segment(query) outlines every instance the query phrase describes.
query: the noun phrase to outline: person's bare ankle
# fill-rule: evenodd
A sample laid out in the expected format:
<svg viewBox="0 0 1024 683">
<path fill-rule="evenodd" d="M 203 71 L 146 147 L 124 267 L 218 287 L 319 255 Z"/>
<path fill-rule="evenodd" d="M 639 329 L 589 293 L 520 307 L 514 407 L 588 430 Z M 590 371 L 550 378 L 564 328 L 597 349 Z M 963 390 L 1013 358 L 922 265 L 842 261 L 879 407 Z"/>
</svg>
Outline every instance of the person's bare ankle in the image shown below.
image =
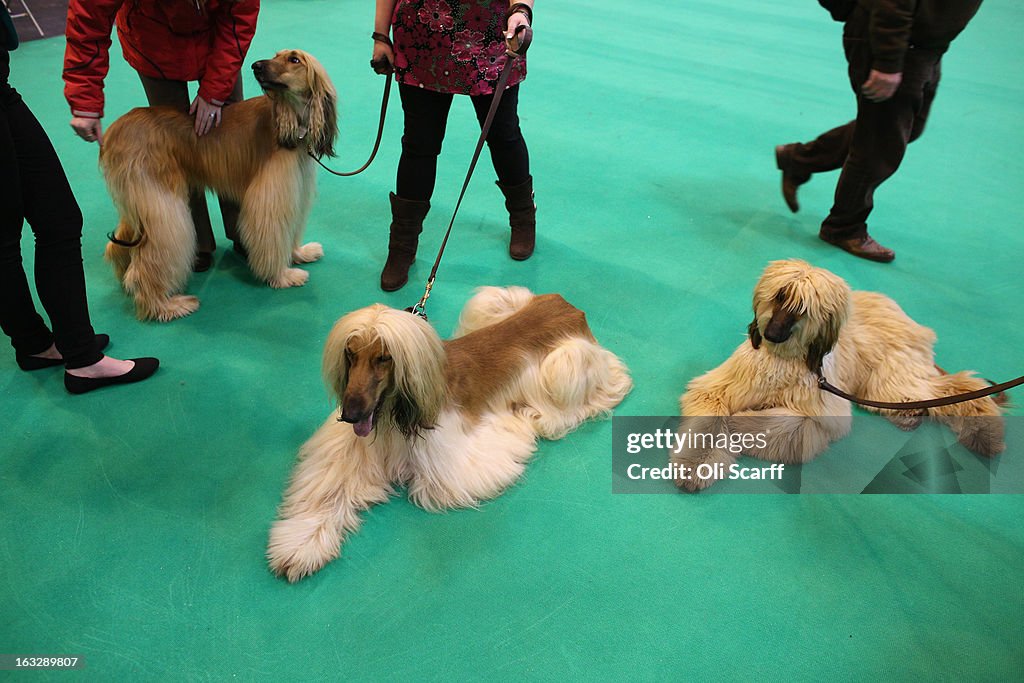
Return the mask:
<svg viewBox="0 0 1024 683">
<path fill-rule="evenodd" d="M 108 356 L 104 356 L 99 362 L 88 366 L 66 370 L 68 374 L 79 377 L 91 378 L 112 377 L 123 375 L 131 371 L 134 366 L 134 361 L 116 359 Z"/>
</svg>

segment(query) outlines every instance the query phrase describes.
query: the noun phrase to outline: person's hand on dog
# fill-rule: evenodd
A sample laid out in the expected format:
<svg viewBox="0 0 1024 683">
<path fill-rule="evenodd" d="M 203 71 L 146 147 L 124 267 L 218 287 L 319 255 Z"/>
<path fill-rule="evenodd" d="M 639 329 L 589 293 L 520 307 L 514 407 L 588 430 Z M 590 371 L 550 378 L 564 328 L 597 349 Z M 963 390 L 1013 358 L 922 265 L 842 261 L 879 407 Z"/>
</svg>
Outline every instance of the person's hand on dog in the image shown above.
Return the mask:
<svg viewBox="0 0 1024 683">
<path fill-rule="evenodd" d="M 195 115 L 195 121 L 194 128 L 197 136 L 202 136 L 209 132 L 215 126 L 219 126 L 222 114 L 222 107 L 208 102 L 204 99 L 197 95 L 190 108 L 189 113 Z"/>
<path fill-rule="evenodd" d="M 897 90 L 902 80 L 902 73 L 886 73 L 875 70 L 871 70 L 868 79 L 861 87 L 861 91 L 864 96 L 871 101 L 876 102 L 882 102 L 891 98 Z"/>
<path fill-rule="evenodd" d="M 88 142 L 97 142 L 102 146 L 103 129 L 100 118 L 84 117 L 74 116 L 71 120 L 70 124 L 72 128 L 79 137 Z"/>
</svg>

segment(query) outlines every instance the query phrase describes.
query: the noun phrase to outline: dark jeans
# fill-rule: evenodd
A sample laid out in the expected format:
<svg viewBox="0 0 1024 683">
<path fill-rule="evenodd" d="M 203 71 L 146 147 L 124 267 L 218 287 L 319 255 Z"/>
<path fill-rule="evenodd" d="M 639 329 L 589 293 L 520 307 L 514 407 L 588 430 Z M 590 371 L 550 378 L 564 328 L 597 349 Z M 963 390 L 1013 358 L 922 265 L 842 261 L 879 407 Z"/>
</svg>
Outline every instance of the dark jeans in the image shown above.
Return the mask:
<svg viewBox="0 0 1024 683">
<path fill-rule="evenodd" d="M 832 241 L 867 235 L 867 219 L 873 207 L 873 195 L 876 188 L 895 173 L 903 159 L 908 145 L 922 134 L 941 76 L 941 52 L 911 48 L 907 52 L 901 84 L 893 97 L 883 102 L 873 102 L 860 95 L 860 88 L 869 76 L 872 60 L 867 33 L 867 14 L 859 7 L 846 23 L 844 41 L 850 81 L 857 98 L 857 119 L 825 133 L 812 142 L 795 146 L 792 155 L 792 169 L 798 180 L 804 180 L 814 173 L 842 169 L 836 188 L 833 207 L 821 227 L 821 235 Z"/>
<path fill-rule="evenodd" d="M 185 112 L 189 111 L 191 103 L 186 82 L 153 78 L 139 74 L 143 86 L 150 106 L 170 106 Z M 190 190 L 189 204 L 197 238 L 197 251 L 201 253 L 212 253 L 216 246 L 204 190 L 194 188 Z M 226 235 L 233 242 L 239 241 L 237 225 L 240 208 L 237 203 L 229 199 L 218 197 Z M 243 100 L 242 80 L 240 74 L 232 92 L 224 106 Z"/>
<path fill-rule="evenodd" d="M 17 353 L 27 355 L 41 353 L 55 343 L 68 368 L 78 368 L 97 363 L 104 356 L 97 347 L 89 316 L 81 251 L 82 215 L 59 160 L 46 134 L 18 93 L 5 82 L 0 82 L 0 167 L 3 179 L 0 183 L 0 325 Z M 35 277 L 36 291 L 53 327 L 52 333 L 35 309 L 23 265 L 20 247 L 23 223 L 27 220 L 35 236 Z"/>
<path fill-rule="evenodd" d="M 404 114 L 404 134 L 402 138 L 402 150 L 397 173 L 396 192 L 399 197 L 411 200 L 429 200 L 434 189 L 438 156 L 441 150 L 453 96 L 399 83 L 399 88 Z M 505 90 L 498 107 L 486 140 L 498 179 L 503 185 L 516 186 L 529 179 L 529 155 L 519 124 L 517 109 L 519 84 Z M 470 96 L 478 119 L 482 127 L 494 95 Z"/>
</svg>

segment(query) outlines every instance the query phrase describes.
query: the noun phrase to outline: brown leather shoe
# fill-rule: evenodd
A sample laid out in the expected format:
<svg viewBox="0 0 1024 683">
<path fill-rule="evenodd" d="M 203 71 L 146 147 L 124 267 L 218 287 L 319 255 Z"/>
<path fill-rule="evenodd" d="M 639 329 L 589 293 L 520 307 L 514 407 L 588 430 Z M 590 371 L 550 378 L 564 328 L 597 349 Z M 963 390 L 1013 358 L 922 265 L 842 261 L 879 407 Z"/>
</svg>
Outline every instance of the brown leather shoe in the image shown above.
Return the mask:
<svg viewBox="0 0 1024 683">
<path fill-rule="evenodd" d="M 868 235 L 848 239 L 838 240 L 829 239 L 822 235 L 819 235 L 822 240 L 840 248 L 858 257 L 873 261 L 887 263 L 893 261 L 895 257 L 895 252 L 883 246 Z"/>
<path fill-rule="evenodd" d="M 790 157 L 793 144 L 775 146 L 775 152 L 777 167 L 782 173 L 782 192 L 784 200 L 791 211 L 795 213 L 799 211 L 799 204 L 797 198 L 797 190 L 799 186 L 809 180 L 810 175 L 801 175 L 793 171 Z"/>
</svg>

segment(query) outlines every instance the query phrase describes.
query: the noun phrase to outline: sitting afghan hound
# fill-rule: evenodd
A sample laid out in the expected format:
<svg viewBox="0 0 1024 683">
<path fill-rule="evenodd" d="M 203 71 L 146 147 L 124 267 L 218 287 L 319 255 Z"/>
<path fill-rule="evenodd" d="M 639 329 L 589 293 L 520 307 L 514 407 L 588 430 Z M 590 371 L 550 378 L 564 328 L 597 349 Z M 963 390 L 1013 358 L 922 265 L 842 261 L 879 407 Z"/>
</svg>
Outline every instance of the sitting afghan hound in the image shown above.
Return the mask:
<svg viewBox="0 0 1024 683">
<path fill-rule="evenodd" d="M 906 402 L 949 396 L 986 388 L 989 384 L 967 371 L 948 374 L 934 364 L 935 332 L 916 323 L 892 300 L 882 294 L 850 290 L 845 281 L 830 272 L 797 259 L 771 262 L 759 280 L 753 295 L 754 320 L 748 327 L 749 338 L 722 365 L 691 381 L 680 400 L 682 417 L 680 434 L 767 433 L 767 438 L 743 453 L 774 462 L 805 463 L 823 452 L 830 442 L 846 435 L 851 427 L 851 403 L 819 388 L 817 383 L 819 372 L 836 386 L 855 396 L 885 402 Z M 949 425 L 967 449 L 990 457 L 1004 450 L 1002 410 L 993 398 L 986 398 L 914 412 L 873 409 L 904 429 L 914 429 L 927 415 Z M 679 487 L 697 491 L 711 485 L 715 478 L 698 476 L 698 465 L 708 463 L 722 467 L 700 468 L 704 473 L 728 471 L 736 456 L 728 450 L 690 440 L 685 447 L 669 457 L 690 475 L 676 479 Z"/>
<path fill-rule="evenodd" d="M 523 287 L 481 288 L 465 306 L 453 339 L 443 342 L 430 325 L 419 316 L 378 304 L 349 313 L 336 323 L 326 343 L 323 364 L 325 381 L 340 403 L 340 417 L 333 414 L 303 446 L 276 521 L 271 530 L 267 554 L 271 570 L 293 582 L 313 573 L 338 556 L 343 537 L 360 527 L 359 511 L 387 500 L 396 485 L 406 485 L 410 500 L 429 511 L 474 506 L 501 493 L 521 476 L 539 437 L 559 439 L 591 417 L 611 411 L 633 386 L 624 363 L 596 342 L 582 313 L 556 294 L 535 296 Z"/>
<path fill-rule="evenodd" d="M 126 291 L 134 297 L 138 318 L 167 321 L 188 315 L 199 307 L 199 298 L 181 294 L 190 275 L 197 244 L 188 201 L 190 188 L 207 188 L 240 203 L 238 232 L 252 272 L 275 288 L 302 286 L 309 274 L 290 265 L 316 261 L 324 254 L 320 243 L 300 244 L 315 191 L 315 166 L 310 154 L 332 156 L 337 131 L 335 90 L 319 62 L 306 52 L 285 49 L 272 59 L 255 62 L 252 69 L 265 94 L 226 107 L 222 124 L 197 138 L 191 116 L 169 107 L 136 108 L 111 124 L 100 152 L 100 164 L 121 218 L 105 253 Z"/>
</svg>

